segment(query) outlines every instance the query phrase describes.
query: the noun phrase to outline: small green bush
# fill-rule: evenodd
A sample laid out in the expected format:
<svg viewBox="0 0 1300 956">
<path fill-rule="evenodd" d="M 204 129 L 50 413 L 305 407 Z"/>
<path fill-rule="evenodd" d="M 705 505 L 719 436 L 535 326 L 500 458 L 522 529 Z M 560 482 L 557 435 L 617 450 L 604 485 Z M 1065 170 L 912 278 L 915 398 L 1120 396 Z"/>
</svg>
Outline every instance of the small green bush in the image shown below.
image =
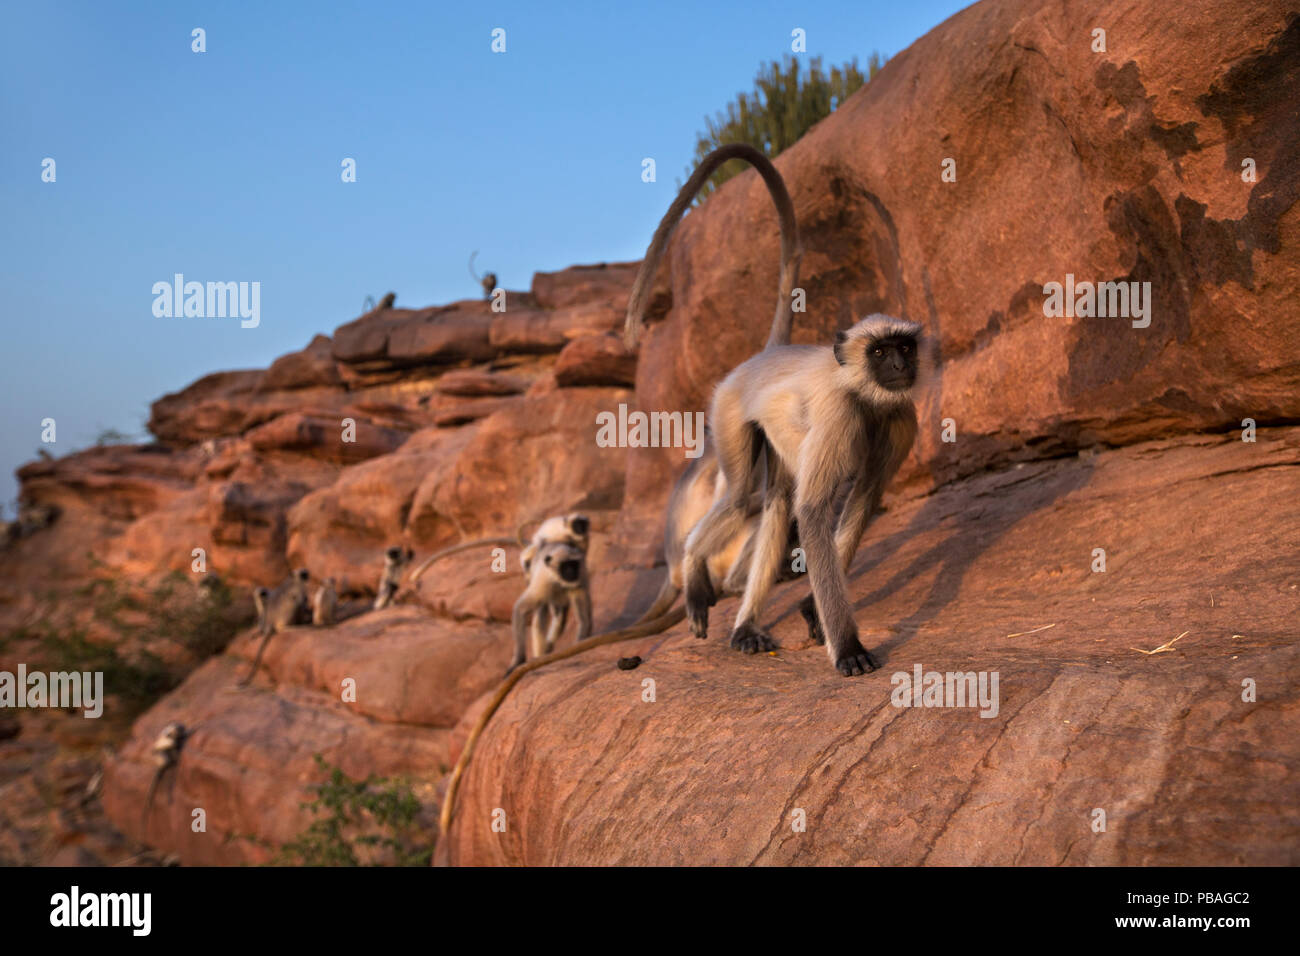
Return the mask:
<svg viewBox="0 0 1300 956">
<path fill-rule="evenodd" d="M 873 52 L 868 61 L 866 75 L 859 68 L 856 58 L 841 67 L 832 67 L 828 75 L 823 71 L 821 57 L 810 57 L 806 73 L 801 67 L 801 59 L 788 54 L 783 63 L 771 62 L 761 67 L 755 80 L 753 93 L 742 93 L 712 120 L 705 118 L 706 132 L 697 137 L 695 163 L 687 172 L 687 176 L 704 156 L 721 145 L 743 143 L 756 147 L 773 158 L 790 146 L 878 72 L 883 64 L 879 55 Z M 703 202 L 720 184 L 748 167 L 734 160 L 719 168 L 701 190 L 696 202 Z"/>
<path fill-rule="evenodd" d="M 364 862 L 403 866 L 428 866 L 432 857 L 432 846 L 424 845 L 416 822 L 422 805 L 403 781 L 370 776 L 363 780 L 353 780 L 318 754 L 314 754 L 317 765 L 328 774 L 324 782 L 312 786 L 317 798 L 301 806 L 322 817 L 313 821 L 299 837 L 283 846 L 272 862 L 276 865 L 322 866 L 361 866 Z"/>
<path fill-rule="evenodd" d="M 253 622 L 252 614 L 235 613 L 233 591 L 222 581 L 216 580 L 204 596 L 196 596 L 194 584 L 181 572 L 173 572 L 150 593 L 147 603 L 150 623 L 146 638 L 167 640 L 179 643 L 202 660 L 223 651 L 236 634 Z"/>
<path fill-rule="evenodd" d="M 201 661 L 223 650 L 234 636 L 253 620 L 250 612 L 236 607 L 233 592 L 223 583 L 217 582 L 203 594 L 182 572 L 174 572 L 142 596 L 132 592 L 112 578 L 97 578 L 73 590 L 73 596 L 89 603 L 96 622 L 115 634 L 118 639 L 103 643 L 89 641 L 84 628 L 46 620 L 0 635 L 0 647 L 22 640 L 36 640 L 41 646 L 49 669 L 57 671 L 103 671 L 106 692 L 120 699 L 129 714 L 139 713 L 177 685 L 182 677 L 149 648 L 161 642 L 178 643 Z M 139 646 L 127 657 L 116 648 L 127 641 Z M 47 600 L 51 605 L 59 603 L 57 596 L 49 593 Z"/>
<path fill-rule="evenodd" d="M 103 672 L 105 693 L 115 695 L 132 714 L 142 711 L 163 695 L 175 687 L 178 681 L 159 657 L 143 649 L 128 661 L 113 646 L 90 642 L 83 631 L 75 628 L 59 633 L 48 627 L 27 636 L 37 636 L 48 658 L 50 670 Z"/>
<path fill-rule="evenodd" d="M 114 428 L 108 428 L 100 431 L 95 440 L 95 446 L 101 446 L 126 444 L 135 440 L 135 436 L 126 433 Z"/>
</svg>

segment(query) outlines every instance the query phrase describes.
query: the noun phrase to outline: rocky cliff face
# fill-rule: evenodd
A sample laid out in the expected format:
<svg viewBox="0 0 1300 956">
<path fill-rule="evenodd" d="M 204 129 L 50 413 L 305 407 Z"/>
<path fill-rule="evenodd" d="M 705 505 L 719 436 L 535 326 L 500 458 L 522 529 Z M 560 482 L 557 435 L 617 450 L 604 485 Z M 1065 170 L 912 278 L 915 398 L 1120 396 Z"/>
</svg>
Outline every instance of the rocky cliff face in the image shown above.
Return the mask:
<svg viewBox="0 0 1300 956">
<path fill-rule="evenodd" d="M 837 676 L 791 610 L 807 586 L 783 584 L 772 605 L 778 654 L 748 659 L 724 646 L 734 601 L 719 605 L 710 642 L 695 642 L 680 628 L 527 676 L 490 725 L 465 779 L 456 823 L 438 853 L 451 862 L 1300 863 L 1295 794 L 1299 617 L 1300 367 L 1300 214 L 1300 18 L 1278 3 L 1193 2 L 1166 16 L 1148 2 L 1109 3 L 1101 11 L 1011 0 L 984 0 L 934 29 L 778 160 L 801 220 L 808 312 L 796 315 L 795 341 L 824 342 L 859 315 L 882 310 L 921 321 L 937 346 L 916 449 L 849 574 L 865 644 L 879 648 L 883 670 L 851 681 Z M 376 583 L 380 550 L 399 541 L 422 553 L 564 510 L 592 515 L 597 629 L 632 618 L 653 596 L 663 508 L 682 450 L 598 448 L 594 416 L 618 408 L 702 410 L 712 383 L 763 344 L 777 273 L 776 223 L 761 181 L 745 173 L 686 217 L 657 282 L 650 333 L 634 357 L 615 338 L 636 263 L 542 273 L 499 314 L 476 302 L 369 313 L 261 371 L 216 373 L 153 406 L 154 445 L 96 450 L 22 469 L 24 501 L 58 509 L 54 524 L 13 541 L 1 557 L 0 612 L 11 626 L 40 614 L 43 582 L 109 575 L 135 581 L 189 566 L 194 547 L 229 581 L 269 584 L 301 565 L 361 603 Z M 256 862 L 306 826 L 301 806 L 318 752 L 353 775 L 405 774 L 430 806 L 478 708 L 509 660 L 508 615 L 520 583 L 474 553 L 438 566 L 401 607 L 275 638 L 252 688 L 232 688 L 255 643 L 245 634 L 139 719 L 106 768 L 102 806 L 120 830 L 195 863 Z M 997 674 L 997 708 L 895 707 L 899 678 L 926 671 Z M 1045 315 L 1045 285 L 1136 282 L 1150 318 Z M 173 718 L 196 728 L 166 799 L 141 823 L 149 742 Z M 0 649 L 0 670 L 33 648 L 18 639 Z M 208 833 L 190 832 L 191 807 L 207 809 Z M 629 673 L 612 662 L 634 652 L 646 662 Z"/>
</svg>

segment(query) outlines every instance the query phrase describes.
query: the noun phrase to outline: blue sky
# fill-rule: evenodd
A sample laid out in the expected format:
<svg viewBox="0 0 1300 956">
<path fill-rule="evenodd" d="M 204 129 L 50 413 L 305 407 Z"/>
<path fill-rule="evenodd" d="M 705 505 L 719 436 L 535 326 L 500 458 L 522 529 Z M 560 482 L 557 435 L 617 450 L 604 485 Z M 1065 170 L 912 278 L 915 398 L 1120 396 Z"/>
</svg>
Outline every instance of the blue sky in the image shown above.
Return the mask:
<svg viewBox="0 0 1300 956">
<path fill-rule="evenodd" d="M 828 64 L 893 55 L 967 4 L 953 0 L 835 3 L 448 4 L 442 3 L 6 3 L 0 47 L 0 309 L 7 360 L 0 386 L 0 503 L 17 496 L 13 468 L 35 456 L 43 417 L 57 420 L 57 456 L 90 444 L 104 428 L 142 435 L 150 401 L 213 370 L 258 367 L 359 315 L 365 296 L 397 290 L 399 304 L 419 306 L 477 295 L 465 266 L 470 251 L 509 288 L 527 288 L 534 271 L 639 258 L 688 165 L 704 121 L 751 84 L 760 64 L 789 53 L 791 29 L 805 29 L 809 54 Z M 261 282 L 261 324 L 244 330 L 238 320 L 156 318 L 151 288 L 178 271 L 194 280 Z M 640 161 L 650 155 L 658 163 L 658 183 L 642 183 Z M 339 180 L 343 157 L 357 160 L 357 183 Z M 506 29 L 507 53 L 490 52 L 492 28 Z M 194 27 L 206 30 L 207 52 L 190 51 Z M 40 180 L 45 157 L 56 160 L 56 183 Z"/>
</svg>

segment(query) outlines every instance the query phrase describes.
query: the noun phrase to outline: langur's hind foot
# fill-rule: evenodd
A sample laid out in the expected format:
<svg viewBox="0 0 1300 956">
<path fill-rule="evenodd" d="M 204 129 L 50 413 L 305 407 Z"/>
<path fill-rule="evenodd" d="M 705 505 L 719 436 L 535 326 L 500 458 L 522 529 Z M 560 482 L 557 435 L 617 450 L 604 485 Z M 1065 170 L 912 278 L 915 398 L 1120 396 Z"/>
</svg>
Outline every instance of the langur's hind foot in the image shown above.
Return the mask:
<svg viewBox="0 0 1300 956">
<path fill-rule="evenodd" d="M 718 602 L 706 567 L 702 561 L 692 572 L 686 584 L 686 598 L 685 603 L 687 616 L 692 634 L 697 638 L 702 639 L 707 638 L 709 614 L 709 608 Z"/>
<path fill-rule="evenodd" d="M 730 640 L 731 648 L 750 654 L 775 650 L 777 646 L 769 635 L 749 622 L 738 626 L 732 633 Z"/>
<path fill-rule="evenodd" d="M 817 615 L 814 597 L 810 594 L 800 603 L 799 608 L 800 613 L 804 618 L 808 628 L 809 638 L 817 644 L 825 645 L 825 636 Z"/>
</svg>

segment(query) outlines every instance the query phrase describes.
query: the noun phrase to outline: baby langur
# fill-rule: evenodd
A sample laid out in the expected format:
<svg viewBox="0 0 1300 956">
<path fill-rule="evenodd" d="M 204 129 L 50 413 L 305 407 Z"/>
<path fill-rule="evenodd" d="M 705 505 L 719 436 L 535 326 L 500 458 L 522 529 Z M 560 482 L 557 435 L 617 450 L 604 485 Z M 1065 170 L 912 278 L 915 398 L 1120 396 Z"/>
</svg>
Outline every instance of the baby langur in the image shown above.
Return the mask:
<svg viewBox="0 0 1300 956">
<path fill-rule="evenodd" d="M 764 603 L 781 565 L 792 511 L 805 552 L 816 617 L 807 617 L 813 635 L 823 634 L 832 663 L 845 677 L 867 673 L 880 665 L 860 642 L 847 592 L 846 572 L 886 486 L 910 451 L 918 426 L 911 390 L 917 381 L 921 328 L 916 322 L 875 314 L 839 333 L 833 347 L 787 346 L 768 349 L 738 366 L 717 386 L 708 416 L 727 491 L 689 535 L 683 560 L 687 614 L 694 635 L 707 635 L 708 610 L 717 600 L 708 572 L 708 561 L 747 521 L 752 495 L 761 490 L 764 503 L 743 599 L 731 637 L 731 647 L 750 653 L 772 649 L 772 639 L 758 626 Z M 843 484 L 850 486 L 836 525 L 836 501 Z M 766 476 L 757 469 L 759 460 L 766 460 Z"/>
<path fill-rule="evenodd" d="M 400 587 L 403 570 L 413 558 L 413 550 L 399 546 L 392 546 L 385 551 L 384 568 L 379 582 L 375 601 L 373 605 L 373 610 L 381 610 L 389 606 Z"/>
<path fill-rule="evenodd" d="M 240 686 L 247 685 L 255 676 L 268 643 L 274 633 L 310 621 L 310 603 L 307 585 L 310 575 L 306 569 L 299 569 L 272 591 L 264 595 L 255 592 L 255 602 L 261 602 L 260 627 L 262 638 L 251 667 L 245 678 L 240 681 Z"/>
<path fill-rule="evenodd" d="M 522 560 L 528 582 L 524 592 L 516 602 L 512 614 L 512 625 L 515 644 L 515 654 L 510 670 L 524 663 L 527 649 L 534 658 L 550 653 L 567 625 L 569 611 L 572 606 L 578 621 L 577 642 L 585 640 L 591 633 L 592 613 L 585 547 L 569 541 L 559 540 L 530 546 Z M 525 628 L 531 616 L 531 648 L 526 648 Z"/>
<path fill-rule="evenodd" d="M 573 608 L 578 621 L 578 641 L 590 635 L 592 619 L 590 588 L 586 561 L 590 532 L 590 520 L 585 514 L 573 513 L 545 519 L 520 553 L 521 566 L 528 579 L 524 592 L 516 602 L 511 616 L 516 650 L 511 669 L 525 662 L 528 650 L 525 629 L 531 616 L 532 653 L 535 658 L 549 652 L 567 624 L 569 608 Z M 516 539 L 490 538 L 464 542 L 434 553 L 410 574 L 412 585 L 435 560 L 465 550 L 490 544 L 505 545 L 517 544 L 522 538 L 522 526 Z"/>
<path fill-rule="evenodd" d="M 481 275 L 477 274 L 474 267 L 474 259 L 478 253 L 476 249 L 471 255 L 469 262 L 469 270 L 471 275 L 476 281 L 480 283 L 485 299 L 490 300 L 497 286 L 497 277 L 494 272 L 488 271 Z"/>
<path fill-rule="evenodd" d="M 334 577 L 328 577 L 316 591 L 312 600 L 312 624 L 316 626 L 331 626 L 336 623 L 337 609 L 337 594 Z"/>
<path fill-rule="evenodd" d="M 188 735 L 185 725 L 178 722 L 170 722 L 162 729 L 151 748 L 151 758 L 156 769 L 147 793 L 142 819 L 142 829 L 147 820 L 159 784 L 163 775 L 177 764 L 181 750 Z"/>
</svg>

